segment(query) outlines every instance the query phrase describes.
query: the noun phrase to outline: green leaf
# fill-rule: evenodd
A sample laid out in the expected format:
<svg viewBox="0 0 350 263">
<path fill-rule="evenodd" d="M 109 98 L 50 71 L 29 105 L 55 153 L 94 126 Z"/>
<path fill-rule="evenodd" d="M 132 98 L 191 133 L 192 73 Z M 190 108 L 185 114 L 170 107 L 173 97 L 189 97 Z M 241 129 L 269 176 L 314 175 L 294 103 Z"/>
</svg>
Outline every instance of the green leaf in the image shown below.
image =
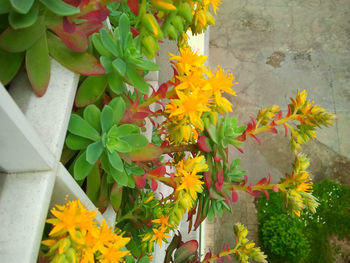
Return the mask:
<svg viewBox="0 0 350 263">
<path fill-rule="evenodd" d="M 125 88 L 124 83 L 122 77 L 118 74 L 114 68 L 113 68 L 112 72 L 108 74 L 108 83 L 111 90 L 118 95 L 122 94 L 124 92 Z"/>
<path fill-rule="evenodd" d="M 128 57 L 127 60 L 127 62 L 133 65 L 136 69 L 143 70 L 154 71 L 158 71 L 160 70 L 160 66 L 157 64 L 149 60 L 147 60 L 140 58 Z"/>
<path fill-rule="evenodd" d="M 86 154 L 86 160 L 91 164 L 95 164 L 102 153 L 103 151 L 102 141 L 98 141 L 91 144 L 87 147 Z"/>
<path fill-rule="evenodd" d="M 113 57 L 113 54 L 106 49 L 102 43 L 100 34 L 98 33 L 94 33 L 92 36 L 92 41 L 95 48 L 101 56 L 107 57 L 108 58 Z"/>
<path fill-rule="evenodd" d="M 74 165 L 74 178 L 77 180 L 82 180 L 86 178 L 86 177 L 90 172 L 93 166 L 86 160 L 86 151 L 84 151 L 77 159 Z"/>
<path fill-rule="evenodd" d="M 95 102 L 102 97 L 105 91 L 107 84 L 107 79 L 106 75 L 100 75 L 98 76 L 90 76 L 86 78 L 80 86 L 77 93 L 75 100 L 75 103 L 77 107 L 84 107 Z"/>
<path fill-rule="evenodd" d="M 112 38 L 109 34 L 106 29 L 105 30 L 104 28 L 100 30 L 100 35 L 101 41 L 105 48 L 116 57 L 119 57 L 120 55 L 116 46 L 116 44 Z"/>
<path fill-rule="evenodd" d="M 101 112 L 97 106 L 93 104 L 91 104 L 85 108 L 83 115 L 85 120 L 100 133 L 101 131 L 100 120 L 101 116 Z"/>
<path fill-rule="evenodd" d="M 144 94 L 148 94 L 149 92 L 149 87 L 150 85 L 146 82 L 145 81 L 135 69 L 129 66 L 127 66 L 126 71 L 127 76 L 130 81 L 135 88 L 141 93 Z"/>
<path fill-rule="evenodd" d="M 120 139 L 115 139 L 113 144 L 112 147 L 114 150 L 122 153 L 127 153 L 132 151 L 132 148 L 127 142 Z"/>
<path fill-rule="evenodd" d="M 126 48 L 128 40 L 128 38 L 130 30 L 130 24 L 128 16 L 124 13 L 120 16 L 119 21 L 118 27 L 119 31 L 120 39 L 121 46 L 123 50 Z"/>
<path fill-rule="evenodd" d="M 79 150 L 86 149 L 92 142 L 91 140 L 72 134 L 68 134 L 65 141 L 68 148 L 69 148 L 73 150 Z"/>
<path fill-rule="evenodd" d="M 111 190 L 110 195 L 110 200 L 112 205 L 115 212 L 118 212 L 119 209 L 122 201 L 123 187 L 118 186 L 118 184 L 114 183 Z"/>
<path fill-rule="evenodd" d="M 217 136 L 216 131 L 216 127 L 213 125 L 211 125 L 211 126 L 207 128 L 208 133 L 210 137 L 215 144 L 218 144 Z"/>
<path fill-rule="evenodd" d="M 191 256 L 196 254 L 198 247 L 198 242 L 195 240 L 191 240 L 181 245 L 180 246 L 175 252 L 174 257 L 174 263 L 176 263 L 187 262 L 184 260 L 186 260 Z"/>
<path fill-rule="evenodd" d="M 26 65 L 28 77 L 34 91 L 39 98 L 44 95 L 46 91 L 49 84 L 50 76 L 50 60 L 49 56 L 47 43 L 46 34 L 43 34 L 36 43 L 29 48 L 26 53 Z"/>
<path fill-rule="evenodd" d="M 126 72 L 126 65 L 124 61 L 122 59 L 118 58 L 116 59 L 112 62 L 112 64 L 114 68 L 119 74 L 120 75 L 124 77 Z"/>
<path fill-rule="evenodd" d="M 101 63 L 105 69 L 107 74 L 113 73 L 115 71 L 112 64 L 112 59 L 108 57 L 102 56 L 100 58 Z"/>
<path fill-rule="evenodd" d="M 11 9 L 11 5 L 9 1 L 10 0 L 0 0 L 0 14 L 4 14 L 9 13 Z"/>
<path fill-rule="evenodd" d="M 28 12 L 31 8 L 34 2 L 34 0 L 10 0 L 10 2 L 13 8 L 14 9 L 19 13 L 24 14 L 28 13 Z"/>
<path fill-rule="evenodd" d="M 61 16 L 67 16 L 76 14 L 80 13 L 80 9 L 66 3 L 60 0 L 38 0 L 47 7 L 52 12 Z"/>
<path fill-rule="evenodd" d="M 132 134 L 138 134 L 140 133 L 139 129 L 136 125 L 130 124 L 123 124 L 117 127 L 114 127 L 109 131 L 108 136 L 115 137 L 123 137 Z"/>
<path fill-rule="evenodd" d="M 148 140 L 147 139 L 144 135 L 138 134 L 133 134 L 126 136 L 119 139 L 126 141 L 133 149 L 136 149 L 144 147 L 148 144 Z"/>
<path fill-rule="evenodd" d="M 149 144 L 142 148 L 134 150 L 133 151 L 129 153 L 129 155 L 132 161 L 147 161 L 156 159 L 160 156 L 162 155 L 162 149 L 150 143 Z"/>
<path fill-rule="evenodd" d="M 112 99 L 108 105 L 113 109 L 114 117 L 114 124 L 119 124 L 119 123 L 123 116 L 125 112 L 126 106 L 125 102 L 124 101 L 121 97 L 117 97 L 113 99 Z"/>
<path fill-rule="evenodd" d="M 101 123 L 102 131 L 103 133 L 108 132 L 113 125 L 114 117 L 113 109 L 109 106 L 107 105 L 102 109 L 101 118 Z"/>
<path fill-rule="evenodd" d="M 148 256 L 143 256 L 139 261 L 139 263 L 149 263 L 149 259 Z"/>
<path fill-rule="evenodd" d="M 96 141 L 100 139 L 100 134 L 85 120 L 78 115 L 73 113 L 70 118 L 69 124 L 68 127 L 68 131 L 72 133 L 73 134 L 89 139 Z"/>
<path fill-rule="evenodd" d="M 100 193 L 101 178 L 100 171 L 98 163 L 97 164 L 96 162 L 91 171 L 87 177 L 87 180 L 86 193 L 90 200 L 96 205 L 98 201 Z"/>
<path fill-rule="evenodd" d="M 135 184 L 136 185 L 133 177 L 132 176 L 128 176 L 128 180 L 127 187 L 131 188 L 135 188 Z"/>
<path fill-rule="evenodd" d="M 10 27 L 1 33 L 0 38 L 0 47 L 7 51 L 12 52 L 22 52 L 26 50 L 34 44 L 45 32 L 45 26 L 43 17 L 39 17 L 35 23 L 32 26 L 16 30 L 11 28 Z"/>
<path fill-rule="evenodd" d="M 114 180 L 114 181 L 118 183 L 118 185 L 123 186 L 127 186 L 128 182 L 128 175 L 126 174 L 124 170 L 123 171 L 119 171 L 117 170 L 112 167 L 111 170 L 112 174 L 111 174 Z"/>
<path fill-rule="evenodd" d="M 3 85 L 7 85 L 13 78 L 17 73 L 22 63 L 24 57 L 24 53 L 11 53 L 0 49 L 0 81 Z"/>
<path fill-rule="evenodd" d="M 124 169 L 123 163 L 118 153 L 114 151 L 112 153 L 108 152 L 108 157 L 109 163 L 110 163 L 112 167 L 121 172 L 121 171 L 125 170 Z"/>
<path fill-rule="evenodd" d="M 28 13 L 24 14 L 21 14 L 17 12 L 13 9 L 11 10 L 8 18 L 10 26 L 15 29 L 25 28 L 30 26 L 34 24 L 36 21 L 38 16 L 39 10 L 39 6 L 36 4 L 34 4 Z"/>
<path fill-rule="evenodd" d="M 67 68 L 71 70 L 76 73 L 83 75 L 100 75 L 105 73 L 105 69 L 100 65 L 95 57 L 90 54 L 86 52 L 75 52 L 71 50 L 56 36 L 52 33 L 48 32 L 47 35 L 48 43 L 50 54 L 53 57 L 60 63 Z M 0 37 L 0 47 L 1 45 L 1 35 Z"/>
<path fill-rule="evenodd" d="M 145 171 L 141 168 L 137 166 L 132 166 L 128 167 L 125 167 L 126 172 L 131 175 L 136 176 L 140 176 L 145 174 Z"/>
</svg>

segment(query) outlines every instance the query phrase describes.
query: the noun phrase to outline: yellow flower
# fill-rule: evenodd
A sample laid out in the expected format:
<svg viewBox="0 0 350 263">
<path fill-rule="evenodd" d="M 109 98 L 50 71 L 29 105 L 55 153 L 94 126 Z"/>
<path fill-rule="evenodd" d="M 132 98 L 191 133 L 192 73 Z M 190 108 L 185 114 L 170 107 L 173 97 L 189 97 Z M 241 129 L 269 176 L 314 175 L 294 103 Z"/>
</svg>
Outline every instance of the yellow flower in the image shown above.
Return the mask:
<svg viewBox="0 0 350 263">
<path fill-rule="evenodd" d="M 162 241 L 166 239 L 166 238 L 170 238 L 170 236 L 165 233 L 166 229 L 167 228 L 162 227 L 158 229 L 153 229 L 154 235 L 151 239 L 150 241 L 152 241 L 157 240 L 157 241 L 160 247 L 162 245 Z"/>
<path fill-rule="evenodd" d="M 158 219 L 152 220 L 153 223 L 157 223 L 161 224 L 161 227 L 167 227 L 169 226 L 168 219 L 169 221 L 169 216 L 162 216 Z"/>
<path fill-rule="evenodd" d="M 216 16 L 218 7 L 221 3 L 221 0 L 209 0 L 209 1 L 213 8 L 213 10 Z"/>
<path fill-rule="evenodd" d="M 175 165 L 176 169 L 175 176 L 181 179 L 179 185 L 176 189 L 177 192 L 184 190 L 189 193 L 193 200 L 197 200 L 197 193 L 201 193 L 203 191 L 202 186 L 203 182 L 200 179 L 203 177 L 201 175 L 197 175 L 197 173 L 202 172 L 207 170 L 209 168 L 205 162 L 204 156 L 197 156 L 197 157 L 186 160 L 181 161 Z"/>
<path fill-rule="evenodd" d="M 201 56 L 191 50 L 191 48 L 181 48 L 179 49 L 180 53 L 180 57 L 173 54 L 169 53 L 171 61 L 172 60 L 177 60 L 177 63 L 173 62 L 175 65 L 177 69 L 180 76 L 187 74 L 190 74 L 191 72 L 198 71 L 202 72 L 205 68 L 204 64 L 207 58 L 206 56 Z"/>
</svg>

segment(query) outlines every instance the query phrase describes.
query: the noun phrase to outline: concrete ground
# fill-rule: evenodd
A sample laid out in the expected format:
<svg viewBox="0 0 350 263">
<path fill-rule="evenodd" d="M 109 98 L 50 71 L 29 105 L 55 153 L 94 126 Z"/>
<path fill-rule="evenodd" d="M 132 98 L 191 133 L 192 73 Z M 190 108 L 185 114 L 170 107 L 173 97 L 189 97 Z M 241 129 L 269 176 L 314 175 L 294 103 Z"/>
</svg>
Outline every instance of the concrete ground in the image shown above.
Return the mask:
<svg viewBox="0 0 350 263">
<path fill-rule="evenodd" d="M 350 185 L 350 142 L 348 138 L 350 131 L 350 0 L 268 0 L 222 0 L 216 19 L 216 25 L 210 28 L 210 41 L 209 58 L 211 69 L 219 65 L 233 73 L 239 83 L 236 88 L 237 97 L 230 97 L 235 113 L 239 118 L 241 124 L 246 124 L 249 120 L 249 115 L 256 116 L 258 109 L 274 104 L 280 104 L 285 115 L 290 96 L 295 97 L 297 89 L 308 91 L 308 98 L 339 117 L 334 126 L 319 130 L 317 139 L 302 148 L 311 160 L 310 170 L 316 181 L 326 177 L 331 177 Z M 261 134 L 262 145 L 258 145 L 253 139 L 247 141 L 243 148 L 245 152 L 243 155 L 232 149 L 231 158 L 242 157 L 242 168 L 248 170 L 248 178 L 253 183 L 270 173 L 274 183 L 287 172 L 291 172 L 293 159 L 289 146 L 289 139 L 281 131 L 278 135 L 268 134 Z M 226 214 L 222 218 L 206 224 L 206 247 L 217 253 L 224 244 L 233 245 L 232 225 L 238 221 L 248 226 L 250 237 L 257 241 L 257 225 L 256 212 L 252 197 L 242 192 L 238 202 L 233 207 L 234 214 Z"/>
</svg>

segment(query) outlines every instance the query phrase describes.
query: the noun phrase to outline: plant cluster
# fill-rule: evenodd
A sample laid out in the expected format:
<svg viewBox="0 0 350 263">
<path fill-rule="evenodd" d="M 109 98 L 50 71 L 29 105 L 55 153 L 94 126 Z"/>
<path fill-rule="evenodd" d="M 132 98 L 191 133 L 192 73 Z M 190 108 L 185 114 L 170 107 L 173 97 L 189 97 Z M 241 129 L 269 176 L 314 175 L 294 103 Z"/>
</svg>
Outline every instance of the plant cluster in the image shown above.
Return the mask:
<svg viewBox="0 0 350 263">
<path fill-rule="evenodd" d="M 349 222 L 349 211 L 350 189 L 346 185 L 338 184 L 329 180 L 325 180 L 314 184 L 314 195 L 320 203 L 315 214 L 311 213 L 307 211 L 298 218 L 289 217 L 285 212 L 281 204 L 283 200 L 282 196 L 275 193 L 271 193 L 269 201 L 259 198 L 258 207 L 259 236 L 263 249 L 267 253 L 269 262 L 317 262 L 321 257 L 323 262 L 334 262 L 334 257 L 337 252 L 335 247 L 330 244 L 330 237 L 334 235 L 341 239 L 350 237 Z"/>
<path fill-rule="evenodd" d="M 116 1 L 100 0 L 4 0 L 0 10 L 2 16 L 0 40 L 0 65 L 8 64 L 0 68 L 0 79 L 5 85 L 9 83 L 25 60 L 27 74 L 37 96 L 44 95 L 50 79 L 50 55 L 67 68 L 82 75 L 75 99 L 75 106 L 69 122 L 65 148 L 61 160 L 102 213 L 110 202 L 117 216 L 116 225 L 128 238 L 112 234 L 104 222 L 100 228 L 93 220 L 94 214 L 86 210 L 77 202 L 72 202 L 51 212 L 58 218 L 47 221 L 54 226 L 44 244 L 50 247 L 47 254 L 53 262 L 89 262 L 132 261 L 147 262 L 157 244 L 161 246 L 177 227 L 187 212 L 191 230 L 198 228 L 205 218 L 211 219 L 226 210 L 231 211 L 231 205 L 238 200 L 238 191 L 243 191 L 257 197 L 262 193 L 269 199 L 268 189 L 282 194 L 285 207 L 298 216 L 305 207 L 314 213 L 318 203 L 312 192 L 312 183 L 307 172 L 308 160 L 300 153 L 301 145 L 316 136 L 316 127 L 329 126 L 336 117 L 306 99 L 306 91 L 298 92 L 289 105 L 285 117 L 277 104 L 261 110 L 246 126 L 240 125 L 237 117 L 229 115 L 233 107 L 224 94 L 236 95 L 233 89 L 236 83 L 232 74 L 218 66 L 214 71 L 205 65 L 206 57 L 198 54 L 189 48 L 186 32 L 189 27 L 194 35 L 203 32 L 208 24 L 214 24 L 213 14 L 217 12 L 220 0 L 127 0 Z M 264 132 L 277 133 L 277 126 L 284 126 L 286 134 L 291 131 L 291 147 L 295 155 L 294 170 L 278 184 L 272 184 L 269 177 L 263 178 L 255 185 L 250 184 L 245 171 L 240 169 L 240 159 L 228 160 L 229 145 L 242 152 L 241 146 L 251 136 L 261 143 L 258 134 Z M 249 258 L 259 262 L 266 262 L 264 254 L 247 237 L 247 228 L 237 223 L 234 228 L 236 239 L 234 248 L 225 247 L 218 255 L 206 254 L 202 261 L 197 251 L 198 244 L 194 241 L 183 243 L 179 235 L 175 236 L 169 247 L 165 262 L 211 262 L 227 257 L 248 263 Z M 145 76 L 151 71 L 158 71 L 160 66 L 148 59 L 155 57 L 159 48 L 159 41 L 166 38 L 178 41 L 179 54 L 169 54 L 174 73 L 173 77 L 156 90 L 145 81 Z M 173 190 L 169 196 L 155 196 L 159 184 L 165 184 Z M 143 135 L 147 119 L 155 131 L 151 142 Z M 109 16 L 111 23 L 108 27 L 103 27 L 103 22 Z M 124 244 L 129 252 L 119 252 Z M 157 110 L 152 110 L 155 103 L 161 106 Z"/>
</svg>

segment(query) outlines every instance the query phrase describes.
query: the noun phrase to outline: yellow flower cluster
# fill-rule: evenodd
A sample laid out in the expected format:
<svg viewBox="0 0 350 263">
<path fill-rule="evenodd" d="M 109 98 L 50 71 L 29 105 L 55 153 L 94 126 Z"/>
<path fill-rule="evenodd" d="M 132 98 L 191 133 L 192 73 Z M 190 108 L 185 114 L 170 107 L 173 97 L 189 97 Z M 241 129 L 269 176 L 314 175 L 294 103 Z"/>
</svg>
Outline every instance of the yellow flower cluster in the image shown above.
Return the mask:
<svg viewBox="0 0 350 263">
<path fill-rule="evenodd" d="M 210 6 L 208 5 L 211 5 L 216 16 L 218 7 L 221 3 L 221 0 L 209 0 L 195 1 L 189 0 L 190 5 L 193 7 L 193 13 L 194 13 L 192 22 L 191 27 L 191 31 L 195 34 L 199 34 L 204 32 L 209 23 L 209 25 L 213 25 L 215 24 L 215 20 L 212 15 L 210 11 Z"/>
<path fill-rule="evenodd" d="M 302 124 L 298 128 L 292 130 L 291 139 L 291 144 L 293 152 L 301 150 L 301 145 L 307 142 L 311 138 L 316 138 L 316 133 L 315 129 L 316 127 L 332 125 L 334 120 L 338 117 L 328 112 L 324 109 L 316 105 L 312 102 L 306 100 L 307 94 L 305 90 L 300 93 L 298 89 L 296 99 L 291 99 L 292 103 L 289 105 L 293 114 L 291 115 Z"/>
<path fill-rule="evenodd" d="M 270 122 L 280 110 L 280 106 L 276 105 L 274 105 L 267 108 L 259 110 L 257 118 L 257 127 L 259 124 L 264 125 L 268 124 L 269 120 Z"/>
<path fill-rule="evenodd" d="M 204 65 L 207 56 L 201 56 L 194 52 L 189 48 L 180 48 L 180 56 L 170 54 L 174 64 L 178 73 L 174 80 L 176 84 L 174 90 L 176 94 L 176 98 L 170 100 L 170 102 L 166 107 L 165 113 L 167 114 L 168 121 L 168 131 L 171 142 L 178 144 L 182 142 L 194 142 L 198 137 L 198 131 L 204 130 L 204 125 L 201 116 L 206 112 L 216 116 L 217 112 L 221 113 L 232 111 L 231 103 L 221 95 L 225 92 L 232 95 L 236 95 L 232 88 L 234 78 L 230 72 L 225 73 L 223 69 L 218 67 L 215 73 L 212 73 L 209 68 Z"/>
<path fill-rule="evenodd" d="M 309 165 L 309 161 L 306 156 L 302 154 L 298 154 L 294 163 L 294 170 L 291 175 L 287 175 L 283 182 L 278 186 L 284 197 L 285 203 L 288 209 L 298 216 L 300 216 L 300 211 L 305 208 L 308 208 L 311 212 L 315 213 L 318 205 L 317 199 L 312 195 L 312 182 L 307 171 L 306 170 Z"/>
<path fill-rule="evenodd" d="M 267 263 L 266 258 L 267 256 L 261 251 L 259 247 L 255 247 L 255 243 L 250 241 L 246 238 L 248 232 L 247 228 L 243 225 L 239 223 L 238 223 L 234 225 L 234 230 L 236 237 L 236 242 L 235 253 L 240 263 L 249 263 L 248 259 L 251 259 L 257 262 Z"/>
<path fill-rule="evenodd" d="M 52 224 L 53 227 L 49 234 L 50 239 L 42 241 L 42 244 L 50 248 L 45 256 L 50 257 L 52 263 L 65 262 L 75 262 L 88 263 L 101 262 L 99 263 L 123 262 L 123 258 L 130 253 L 121 249 L 129 242 L 130 238 L 125 238 L 120 235 L 109 228 L 104 220 L 100 228 L 95 220 L 96 212 L 86 210 L 79 200 L 74 201 L 69 201 L 63 206 L 56 205 L 57 209 L 53 208 L 50 212 L 56 217 L 47 220 L 46 222 Z"/>
</svg>

